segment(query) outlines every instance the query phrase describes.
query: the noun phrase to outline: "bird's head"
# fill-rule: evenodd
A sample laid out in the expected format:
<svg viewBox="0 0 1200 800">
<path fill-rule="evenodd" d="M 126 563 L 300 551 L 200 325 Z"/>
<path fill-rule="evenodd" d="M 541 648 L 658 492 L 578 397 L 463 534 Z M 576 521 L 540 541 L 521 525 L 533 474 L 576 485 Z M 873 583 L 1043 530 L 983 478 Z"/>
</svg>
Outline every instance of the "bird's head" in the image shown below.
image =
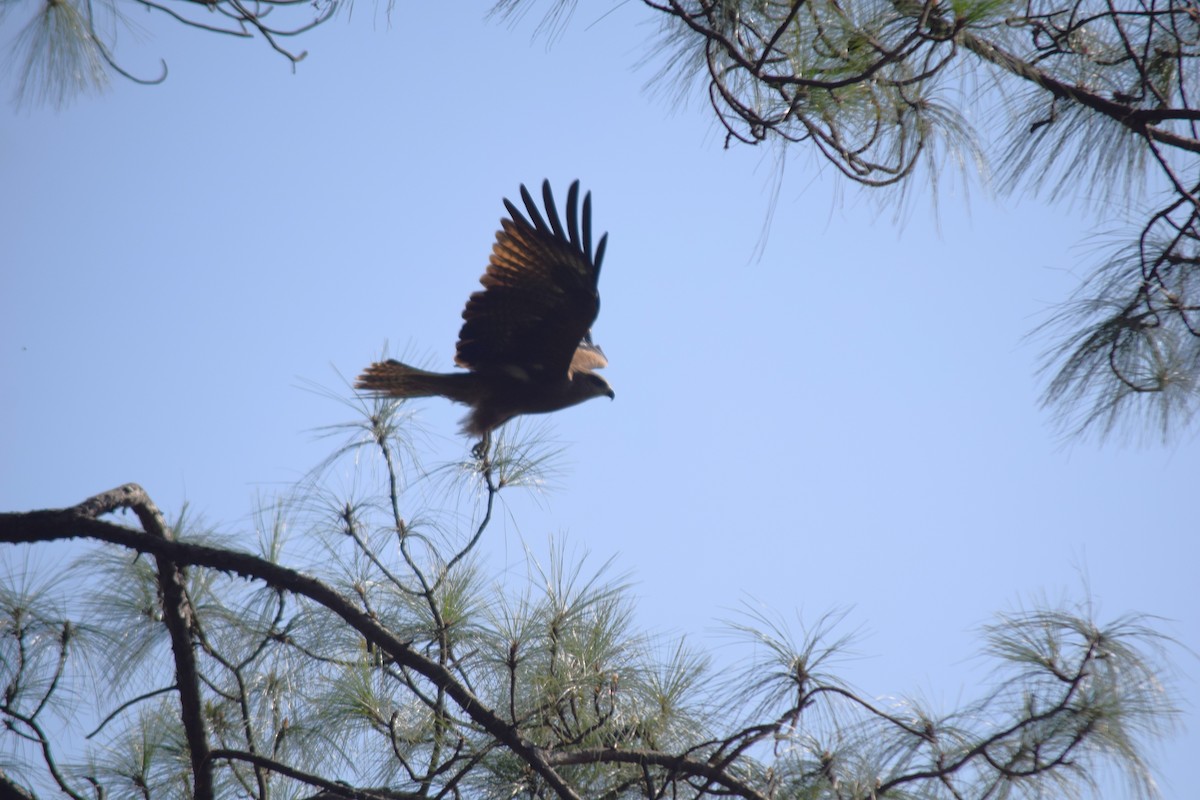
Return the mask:
<svg viewBox="0 0 1200 800">
<path fill-rule="evenodd" d="M 610 384 L 599 374 L 588 371 L 583 371 L 578 373 L 573 383 L 577 385 L 581 401 L 595 397 L 605 396 L 615 400 L 615 393 Z"/>
</svg>

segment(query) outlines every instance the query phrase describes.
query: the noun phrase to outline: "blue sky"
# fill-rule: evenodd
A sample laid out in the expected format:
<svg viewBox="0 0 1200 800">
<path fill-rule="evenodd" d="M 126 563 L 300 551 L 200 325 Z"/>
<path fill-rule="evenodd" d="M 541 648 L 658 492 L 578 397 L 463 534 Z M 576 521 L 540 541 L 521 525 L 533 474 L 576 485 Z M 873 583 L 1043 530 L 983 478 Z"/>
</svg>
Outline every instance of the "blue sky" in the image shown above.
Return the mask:
<svg viewBox="0 0 1200 800">
<path fill-rule="evenodd" d="M 484 19 L 488 3 L 398 3 L 390 18 L 365 3 L 298 42 L 311 53 L 295 72 L 264 44 L 179 29 L 154 16 L 131 15 L 149 36 L 121 35 L 123 66 L 150 75 L 164 56 L 172 70 L 166 83 L 149 89 L 125 83 L 63 109 L 0 109 L 0 510 L 61 507 L 130 480 L 141 483 L 170 515 L 185 502 L 228 533 L 244 529 L 256 498 L 286 489 L 329 451 L 313 430 L 348 419 L 347 408 L 305 387 L 314 382 L 337 391 L 390 341 L 392 350 L 449 369 L 462 306 L 484 267 L 505 198 L 548 177 L 560 193 L 576 177 L 593 193 L 595 228 L 610 231 L 595 337 L 609 355 L 616 398 L 564 411 L 547 421 L 569 465 L 544 497 L 512 495 L 486 546 L 499 574 L 556 535 L 632 577 L 641 626 L 731 653 L 717 623 L 746 602 L 811 621 L 830 609 L 848 609 L 845 628 L 862 634 L 845 674 L 868 695 L 918 695 L 945 709 L 981 694 L 978 626 L 1039 598 L 1074 603 L 1089 589 L 1103 621 L 1133 610 L 1164 617 L 1163 630 L 1200 651 L 1200 543 L 1193 510 L 1200 456 L 1194 433 L 1143 447 L 1062 441 L 1039 406 L 1038 354 L 1050 341 L 1024 338 L 1087 274 L 1090 234 L 1111 232 L 1121 219 L 1019 195 L 995 199 L 944 179 L 937 212 L 924 184 L 915 184 L 904 208 L 839 181 L 830 169 L 798 148 L 783 163 L 771 147 L 727 149 L 699 96 L 683 109 L 644 87 L 655 69 L 637 66 L 654 30 L 640 4 L 626 3 L 607 14 L 582 10 L 554 43 L 533 38 L 534 18 L 512 27 Z M 1200 737 L 1197 659 L 1175 651 L 1188 730 L 1160 752 L 1164 796 L 1185 798 Z M 454 434 L 463 409 L 433 400 L 419 406 L 437 454 L 455 459 L 470 445 Z M 785 175 L 761 259 L 756 252 L 779 168 Z M 0 22 L 0 38 L 10 42 L 25 14 L 18 6 Z"/>
</svg>

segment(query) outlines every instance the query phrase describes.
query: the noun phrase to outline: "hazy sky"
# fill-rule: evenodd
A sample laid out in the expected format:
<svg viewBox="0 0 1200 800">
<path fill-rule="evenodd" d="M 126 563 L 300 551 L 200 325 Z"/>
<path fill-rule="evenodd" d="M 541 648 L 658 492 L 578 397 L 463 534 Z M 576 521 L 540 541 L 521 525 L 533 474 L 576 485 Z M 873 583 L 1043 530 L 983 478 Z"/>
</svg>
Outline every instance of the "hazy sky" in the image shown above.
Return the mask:
<svg viewBox="0 0 1200 800">
<path fill-rule="evenodd" d="M 868 695 L 917 695 L 946 710 L 982 694 L 979 625 L 1038 600 L 1077 604 L 1091 593 L 1101 622 L 1131 611 L 1162 616 L 1161 629 L 1200 651 L 1200 543 L 1194 511 L 1200 455 L 1194 431 L 1163 447 L 1062 441 L 1039 406 L 1038 356 L 1051 340 L 1023 338 L 1076 288 L 1094 252 L 1087 236 L 1120 230 L 1123 210 L 1047 204 L 1022 194 L 997 199 L 943 176 L 937 216 L 926 183 L 915 183 L 904 210 L 843 182 L 800 146 L 783 162 L 774 148 L 724 147 L 701 94 L 681 110 L 668 93 L 644 88 L 659 65 L 638 66 L 655 31 L 639 3 L 579 13 L 555 42 L 533 38 L 534 17 L 512 27 L 484 19 L 488 3 L 397 3 L 390 17 L 365 3 L 296 43 L 311 53 L 295 72 L 264 44 L 180 29 L 157 16 L 131 14 L 147 36 L 120 35 L 124 67 L 151 76 L 166 57 L 170 78 L 151 89 L 123 82 L 63 109 L 0 109 L 0 510 L 67 506 L 127 481 L 140 482 L 170 516 L 185 502 L 228 534 L 247 529 L 256 498 L 285 490 L 330 450 L 313 432 L 353 415 L 312 385 L 349 397 L 345 384 L 390 342 L 392 350 L 449 369 L 462 307 L 484 267 L 505 198 L 548 177 L 560 194 L 574 177 L 593 193 L 595 229 L 610 232 L 595 337 L 608 354 L 616 401 L 594 401 L 547 420 L 568 464 L 549 493 L 531 500 L 513 492 L 485 547 L 498 576 L 557 535 L 634 580 L 639 625 L 738 657 L 718 628 L 744 602 L 812 622 L 829 609 L 848 609 L 844 627 L 862 634 L 845 674 Z M 1175 651 L 1187 727 L 1160 755 L 1165 797 L 1187 798 L 1200 739 L 1197 659 Z M 419 404 L 436 458 L 459 458 L 471 444 L 454 434 L 463 409 L 432 400 Z M 0 22 L 0 39 L 10 43 L 27 15 L 19 5 Z M 785 171 L 765 249 L 756 257 L 779 169 Z M 24 557 L 0 548 L 5 570 Z"/>
</svg>

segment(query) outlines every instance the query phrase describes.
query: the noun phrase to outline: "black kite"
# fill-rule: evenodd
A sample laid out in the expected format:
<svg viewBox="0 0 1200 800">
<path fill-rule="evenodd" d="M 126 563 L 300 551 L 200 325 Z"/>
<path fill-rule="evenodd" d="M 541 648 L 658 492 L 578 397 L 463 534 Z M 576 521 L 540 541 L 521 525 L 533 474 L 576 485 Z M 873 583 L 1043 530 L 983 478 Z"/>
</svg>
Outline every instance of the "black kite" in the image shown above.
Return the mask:
<svg viewBox="0 0 1200 800">
<path fill-rule="evenodd" d="M 441 396 L 473 408 L 463 422 L 463 433 L 487 438 L 491 431 L 517 415 L 556 411 L 598 396 L 615 397 L 611 386 L 594 370 L 608 365 L 603 352 L 591 342 L 590 329 L 599 312 L 598 277 L 608 234 L 603 235 L 592 255 L 590 192 L 584 196 L 581 216 L 577 222 L 579 182 L 572 183 L 568 192 L 566 229 L 559 219 L 548 180 L 543 185 L 546 220 L 523 184 L 520 188 L 528 219 L 507 199 L 503 200 L 510 217 L 502 219 L 487 269 L 479 280 L 485 289 L 472 293 L 462 314 L 464 321 L 457 343 L 455 363 L 467 372 L 433 373 L 392 360 L 371 364 L 357 380 L 356 388 L 401 398 Z"/>
</svg>

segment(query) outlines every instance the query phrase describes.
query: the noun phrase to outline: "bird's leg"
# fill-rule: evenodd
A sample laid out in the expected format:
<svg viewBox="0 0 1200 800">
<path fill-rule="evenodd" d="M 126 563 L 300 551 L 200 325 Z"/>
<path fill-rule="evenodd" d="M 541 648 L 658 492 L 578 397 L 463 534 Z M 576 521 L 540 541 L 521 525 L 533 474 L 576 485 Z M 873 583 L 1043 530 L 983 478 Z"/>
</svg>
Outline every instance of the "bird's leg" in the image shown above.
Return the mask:
<svg viewBox="0 0 1200 800">
<path fill-rule="evenodd" d="M 490 449 L 490 431 L 486 431 L 481 439 L 472 449 L 472 455 L 475 459 L 483 461 L 487 459 L 488 453 Z"/>
</svg>

